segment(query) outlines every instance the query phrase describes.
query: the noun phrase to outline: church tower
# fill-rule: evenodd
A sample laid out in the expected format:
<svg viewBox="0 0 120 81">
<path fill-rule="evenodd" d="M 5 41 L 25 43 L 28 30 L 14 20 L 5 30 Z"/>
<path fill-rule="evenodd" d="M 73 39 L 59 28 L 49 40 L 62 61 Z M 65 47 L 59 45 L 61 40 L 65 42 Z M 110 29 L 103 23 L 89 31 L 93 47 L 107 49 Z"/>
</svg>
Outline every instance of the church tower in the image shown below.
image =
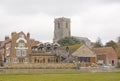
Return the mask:
<svg viewBox="0 0 120 81">
<path fill-rule="evenodd" d="M 55 42 L 61 39 L 62 38 L 71 36 L 70 24 L 70 20 L 71 19 L 62 17 L 60 18 L 55 18 L 54 23 L 54 37 L 53 41 Z"/>
</svg>

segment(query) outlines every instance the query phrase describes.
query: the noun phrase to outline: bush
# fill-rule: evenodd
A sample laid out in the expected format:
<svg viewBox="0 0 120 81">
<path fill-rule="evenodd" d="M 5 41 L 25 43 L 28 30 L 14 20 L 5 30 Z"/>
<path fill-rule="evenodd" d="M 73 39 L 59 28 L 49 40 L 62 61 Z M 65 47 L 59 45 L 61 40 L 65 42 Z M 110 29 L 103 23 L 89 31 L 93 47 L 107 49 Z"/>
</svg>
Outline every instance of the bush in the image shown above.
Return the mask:
<svg viewBox="0 0 120 81">
<path fill-rule="evenodd" d="M 66 37 L 64 38 L 59 40 L 58 43 L 62 46 L 67 46 L 77 44 L 81 44 L 80 40 L 75 38 L 76 37 Z"/>
</svg>

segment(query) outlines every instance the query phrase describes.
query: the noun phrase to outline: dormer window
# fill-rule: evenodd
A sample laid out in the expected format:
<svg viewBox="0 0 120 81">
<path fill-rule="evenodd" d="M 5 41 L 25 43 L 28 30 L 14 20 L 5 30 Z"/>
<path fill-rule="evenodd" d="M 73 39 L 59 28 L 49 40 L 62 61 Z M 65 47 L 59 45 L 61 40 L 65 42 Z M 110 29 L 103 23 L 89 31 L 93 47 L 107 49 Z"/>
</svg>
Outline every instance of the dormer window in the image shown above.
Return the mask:
<svg viewBox="0 0 120 81">
<path fill-rule="evenodd" d="M 18 43 L 18 47 L 25 47 L 25 43 L 20 43 L 22 42 Z"/>
<path fill-rule="evenodd" d="M 22 40 L 20 40 L 18 44 L 18 47 L 25 47 L 25 42 Z"/>
</svg>

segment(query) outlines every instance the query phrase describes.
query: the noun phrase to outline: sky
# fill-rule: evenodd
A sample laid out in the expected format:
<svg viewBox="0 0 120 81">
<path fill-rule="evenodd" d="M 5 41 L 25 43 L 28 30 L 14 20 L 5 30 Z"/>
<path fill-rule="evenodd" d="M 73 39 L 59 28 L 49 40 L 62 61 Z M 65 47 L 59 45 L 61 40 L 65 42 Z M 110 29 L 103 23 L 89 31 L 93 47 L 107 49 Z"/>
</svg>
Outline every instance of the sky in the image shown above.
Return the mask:
<svg viewBox="0 0 120 81">
<path fill-rule="evenodd" d="M 103 43 L 107 42 L 111 40 L 117 40 L 117 36 L 118 38 L 120 35 L 120 0 L 0 0 L 0 40 L 3 41 L 5 36 L 10 36 L 11 34 L 11 32 L 18 32 L 22 31 L 26 33 L 29 32 L 31 36 L 31 38 L 33 38 L 42 42 L 46 42 L 47 41 L 51 42 L 53 40 L 54 30 L 54 18 L 65 17 L 70 18 L 71 20 L 71 32 L 72 36 L 86 37 L 90 39 L 94 43 L 97 39 L 99 37 Z"/>
</svg>

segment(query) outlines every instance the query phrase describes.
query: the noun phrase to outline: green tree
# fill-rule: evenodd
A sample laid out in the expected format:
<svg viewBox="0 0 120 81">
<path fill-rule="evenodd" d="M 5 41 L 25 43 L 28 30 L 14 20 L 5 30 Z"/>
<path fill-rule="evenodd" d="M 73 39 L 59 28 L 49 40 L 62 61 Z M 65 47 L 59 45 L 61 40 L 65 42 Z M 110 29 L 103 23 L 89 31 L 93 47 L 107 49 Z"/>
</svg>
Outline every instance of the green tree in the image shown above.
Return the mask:
<svg viewBox="0 0 120 81">
<path fill-rule="evenodd" d="M 118 39 L 118 43 L 120 43 L 120 36 L 116 39 Z"/>
<path fill-rule="evenodd" d="M 103 45 L 100 38 L 98 38 L 94 45 L 94 47 L 102 47 Z"/>
<path fill-rule="evenodd" d="M 59 40 L 58 42 L 61 46 L 65 46 L 77 44 L 81 44 L 80 40 L 74 37 L 66 37 L 64 38 Z"/>
<path fill-rule="evenodd" d="M 115 49 L 117 48 L 117 46 L 116 41 L 115 43 L 112 39 L 111 41 L 107 42 L 105 46 L 107 47 L 111 47 L 110 46 Z"/>
</svg>

